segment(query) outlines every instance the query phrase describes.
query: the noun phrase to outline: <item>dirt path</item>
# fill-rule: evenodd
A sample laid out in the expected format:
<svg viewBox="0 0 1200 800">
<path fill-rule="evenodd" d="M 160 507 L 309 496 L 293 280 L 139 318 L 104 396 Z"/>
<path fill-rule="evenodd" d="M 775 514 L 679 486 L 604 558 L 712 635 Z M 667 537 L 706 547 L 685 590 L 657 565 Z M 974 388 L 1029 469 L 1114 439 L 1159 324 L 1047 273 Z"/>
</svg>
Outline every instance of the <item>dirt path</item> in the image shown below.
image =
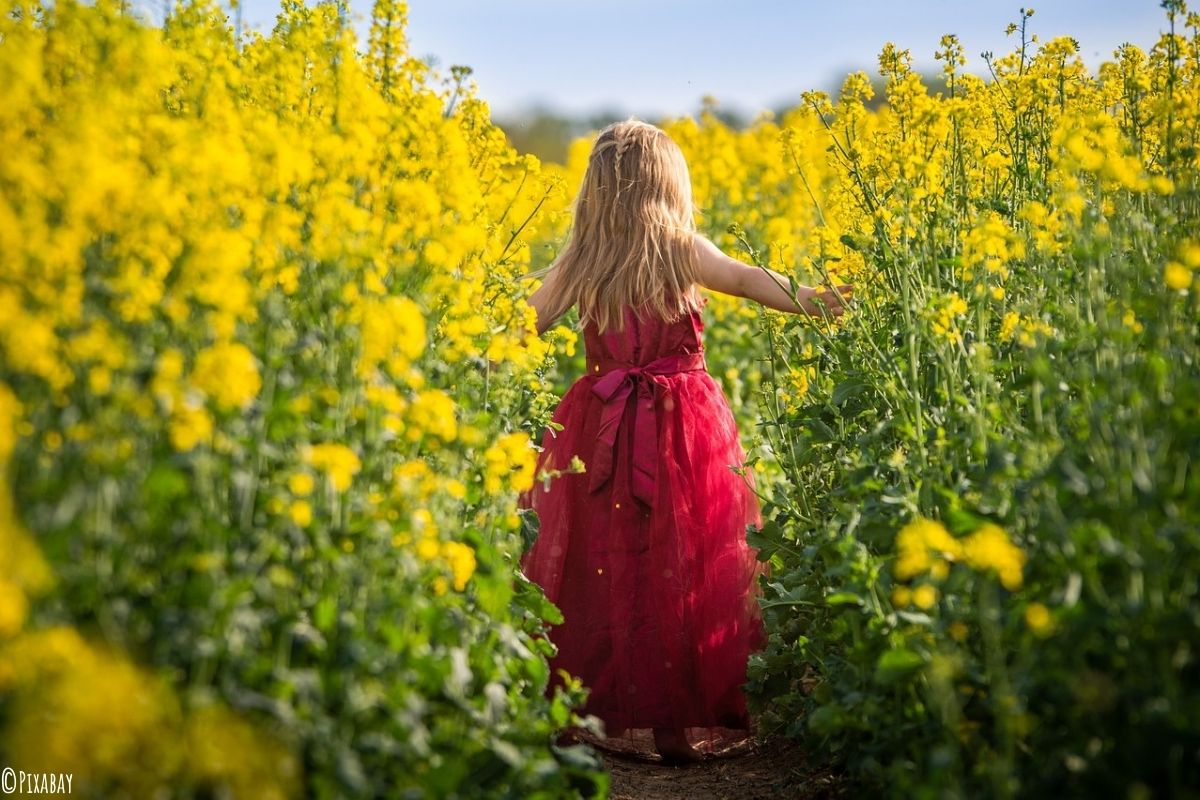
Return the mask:
<svg viewBox="0 0 1200 800">
<path fill-rule="evenodd" d="M 711 760 L 686 766 L 665 766 L 649 745 L 625 752 L 618 752 L 606 748 L 598 750 L 612 777 L 611 800 L 706 800 L 710 798 L 736 798 L 740 800 L 808 800 L 846 797 L 845 784 L 838 775 L 808 762 L 803 753 L 792 741 L 777 736 L 766 740 L 751 739 L 721 753 Z"/>
</svg>

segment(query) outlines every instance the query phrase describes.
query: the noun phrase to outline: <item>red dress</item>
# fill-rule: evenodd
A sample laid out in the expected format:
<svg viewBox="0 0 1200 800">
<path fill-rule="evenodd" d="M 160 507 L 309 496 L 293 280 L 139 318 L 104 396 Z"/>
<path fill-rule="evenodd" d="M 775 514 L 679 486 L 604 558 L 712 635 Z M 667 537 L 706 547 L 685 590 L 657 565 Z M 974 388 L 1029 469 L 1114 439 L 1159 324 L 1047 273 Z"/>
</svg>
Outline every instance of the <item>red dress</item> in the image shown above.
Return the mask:
<svg viewBox="0 0 1200 800">
<path fill-rule="evenodd" d="M 565 427 L 544 433 L 538 469 L 565 469 L 576 454 L 585 464 L 587 472 L 554 478 L 547 488 L 539 482 L 520 501 L 537 512 L 541 526 L 536 541 L 521 559 L 522 570 L 563 611 L 564 623 L 551 627 L 548 636 L 558 649 L 547 696 L 561 680 L 558 668 L 580 678 L 591 691 L 583 711 L 604 720 L 606 736 L 646 740 L 645 728 L 683 728 L 690 741 L 704 749 L 745 736 L 752 730 L 743 692 L 749 653 L 765 645 L 757 577 L 768 570 L 745 540 L 747 524 L 762 525 L 751 474 L 744 477 L 731 470 L 745 459 L 727 397 L 705 368 L 700 312 L 691 312 L 670 324 L 650 315 L 640 319 L 626 307 L 626 329 L 599 334 L 592 323 L 583 330 L 588 370 L 563 396 L 553 418 Z"/>
</svg>

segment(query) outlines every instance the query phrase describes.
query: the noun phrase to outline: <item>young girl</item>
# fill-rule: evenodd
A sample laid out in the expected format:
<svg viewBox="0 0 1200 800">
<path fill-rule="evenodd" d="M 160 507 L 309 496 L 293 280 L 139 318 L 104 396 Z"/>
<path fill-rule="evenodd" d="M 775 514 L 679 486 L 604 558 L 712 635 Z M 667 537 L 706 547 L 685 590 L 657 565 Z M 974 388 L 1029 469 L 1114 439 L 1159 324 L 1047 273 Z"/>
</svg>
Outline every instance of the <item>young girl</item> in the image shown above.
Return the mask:
<svg viewBox="0 0 1200 800">
<path fill-rule="evenodd" d="M 650 728 L 662 760 L 675 763 L 701 760 L 694 743 L 748 736 L 750 724 L 743 690 L 748 654 L 766 644 L 758 604 L 758 576 L 765 569 L 745 540 L 747 524 L 762 524 L 752 479 L 735 473 L 745 459 L 732 413 L 722 390 L 705 368 L 699 287 L 751 299 L 780 311 L 840 316 L 851 287 L 821 293 L 805 286 L 791 298 L 784 276 L 731 259 L 696 231 L 688 168 L 679 147 L 660 128 L 631 118 L 606 127 L 596 139 L 576 203 L 570 240 L 528 301 L 536 309 L 539 335 L 576 304 L 585 339 L 587 371 L 564 395 L 553 417 L 563 430 L 545 432 L 537 470 L 565 470 L 576 455 L 587 470 L 538 484 L 520 499 L 540 517 L 539 537 L 522 559 L 522 569 L 562 611 L 565 620 L 548 634 L 558 650 L 548 695 L 560 681 L 559 668 L 581 679 L 590 692 L 584 711 L 600 717 L 610 738 Z"/>
</svg>

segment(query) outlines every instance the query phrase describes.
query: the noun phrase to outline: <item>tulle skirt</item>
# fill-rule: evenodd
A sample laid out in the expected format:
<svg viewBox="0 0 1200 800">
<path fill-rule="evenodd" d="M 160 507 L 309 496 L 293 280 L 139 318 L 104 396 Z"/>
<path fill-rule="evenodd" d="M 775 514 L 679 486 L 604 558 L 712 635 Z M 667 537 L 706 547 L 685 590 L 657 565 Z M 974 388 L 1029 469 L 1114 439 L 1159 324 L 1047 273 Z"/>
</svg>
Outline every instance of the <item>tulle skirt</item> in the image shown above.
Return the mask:
<svg viewBox="0 0 1200 800">
<path fill-rule="evenodd" d="M 682 729 L 695 747 L 709 751 L 746 737 L 753 729 L 743 688 L 749 654 L 766 644 L 759 606 L 758 576 L 769 571 L 746 541 L 747 526 L 762 524 L 751 472 L 737 474 L 745 459 L 733 416 L 721 388 L 705 370 L 657 376 L 652 419 L 620 426 L 611 449 L 611 471 L 598 486 L 594 467 L 606 460 L 603 424 L 605 401 L 591 390 L 599 377 L 586 374 L 565 393 L 553 417 L 564 429 L 545 431 L 538 470 L 568 469 L 573 455 L 583 460 L 589 471 L 553 478 L 547 487 L 540 483 L 521 497 L 522 506 L 536 510 L 541 525 L 536 541 L 520 560 L 523 571 L 562 610 L 564 623 L 550 627 L 549 638 L 557 646 L 548 696 L 560 682 L 559 668 L 579 677 L 590 692 L 584 712 L 601 718 L 608 737 L 645 740 L 645 728 Z M 634 485 L 642 471 L 640 492 Z M 635 392 L 627 402 L 640 403 Z"/>
</svg>

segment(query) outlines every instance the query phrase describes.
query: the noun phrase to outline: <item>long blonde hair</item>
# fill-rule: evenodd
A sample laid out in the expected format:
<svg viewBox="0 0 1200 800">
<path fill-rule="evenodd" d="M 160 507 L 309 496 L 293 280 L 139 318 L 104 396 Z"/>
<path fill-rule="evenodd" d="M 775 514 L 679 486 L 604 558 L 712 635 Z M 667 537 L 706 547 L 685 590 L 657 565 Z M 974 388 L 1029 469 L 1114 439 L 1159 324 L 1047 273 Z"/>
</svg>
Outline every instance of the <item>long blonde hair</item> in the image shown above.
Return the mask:
<svg viewBox="0 0 1200 800">
<path fill-rule="evenodd" d="M 595 320 L 600 331 L 624 328 L 623 306 L 651 311 L 667 322 L 700 307 L 701 300 L 696 288 L 697 266 L 694 246 L 695 222 L 690 177 L 683 153 L 669 135 L 657 127 L 632 117 L 605 127 L 595 140 L 576 203 L 569 241 L 551 265 L 530 275 L 537 277 L 556 271 L 547 289 L 549 306 L 556 317 L 577 303 L 581 326 Z"/>
</svg>

